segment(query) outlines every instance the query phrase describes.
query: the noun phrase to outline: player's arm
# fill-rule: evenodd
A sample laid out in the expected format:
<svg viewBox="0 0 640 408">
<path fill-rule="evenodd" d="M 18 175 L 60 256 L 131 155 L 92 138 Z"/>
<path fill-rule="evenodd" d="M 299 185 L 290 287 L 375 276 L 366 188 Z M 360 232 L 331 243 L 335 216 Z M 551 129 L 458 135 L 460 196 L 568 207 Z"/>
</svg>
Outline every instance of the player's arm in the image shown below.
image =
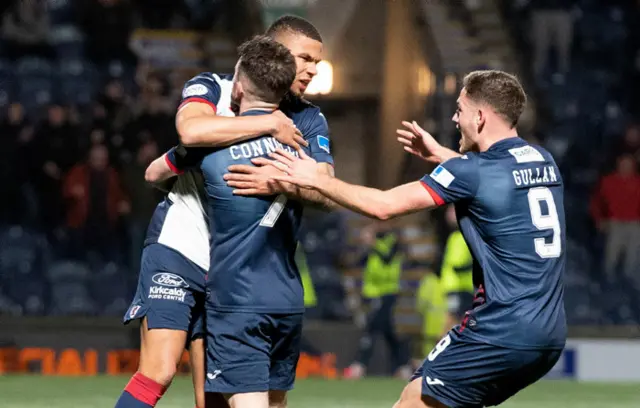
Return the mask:
<svg viewBox="0 0 640 408">
<path fill-rule="evenodd" d="M 300 145 L 306 143 L 290 120 L 282 112 L 278 111 L 268 115 L 229 117 L 217 116 L 214 106 L 198 101 L 192 101 L 182 106 L 176 116 L 176 128 L 182 144 L 191 147 L 203 146 L 213 147 L 225 146 L 267 134 L 271 134 L 279 141 L 298 149 Z"/>
<path fill-rule="evenodd" d="M 292 183 L 304 188 L 316 190 L 344 207 L 368 216 L 384 220 L 420 210 L 475 197 L 478 186 L 478 173 L 475 159 L 464 156 L 450 160 L 437 167 L 430 175 L 424 177 L 418 182 L 413 182 L 385 191 L 349 184 L 334 177 L 330 177 L 320 172 L 315 161 L 302 152 L 299 159 L 285 151 L 279 150 L 271 156 L 277 161 L 273 164 L 288 176 L 275 176 L 274 179 Z"/>
<path fill-rule="evenodd" d="M 216 76 L 211 77 L 204 74 L 195 77 L 186 83 L 182 95 L 182 100 L 177 112 L 175 124 L 182 145 L 190 147 L 217 147 L 224 146 L 250 139 L 266 134 L 271 134 L 280 142 L 298 149 L 301 144 L 306 146 L 306 142 L 291 120 L 279 110 L 269 115 L 233 117 L 217 116 L 217 106 L 221 97 L 222 90 Z"/>
<path fill-rule="evenodd" d="M 240 165 L 233 165 L 229 167 L 229 172 L 224 177 L 230 187 L 235 187 L 234 194 L 246 196 L 284 194 L 291 198 L 303 201 L 307 204 L 326 210 L 336 209 L 340 206 L 317 191 L 306 189 L 302 189 L 290 183 L 269 181 L 273 175 L 282 175 L 283 173 L 272 166 L 272 161 L 265 158 L 256 158 L 251 161 L 256 166 Z M 309 153 L 318 163 L 319 171 L 331 177 L 335 175 L 333 166 L 334 162 L 330 150 L 329 130 L 326 120 L 318 110 L 309 115 L 309 120 L 302 120 L 300 129 L 308 142 L 307 147 Z"/>
<path fill-rule="evenodd" d="M 309 189 L 304 189 L 291 184 L 282 186 L 284 193 L 293 198 L 296 198 L 306 202 L 306 203 L 324 210 L 331 211 L 340 208 L 340 205 L 329 197 L 321 193 L 322 192 Z M 334 167 L 327 163 L 318 163 L 319 167 L 319 171 L 323 172 L 327 176 L 333 178 L 335 177 Z"/>
<path fill-rule="evenodd" d="M 310 157 L 314 159 L 318 164 L 318 171 L 331 178 L 335 177 L 334 160 L 331 153 L 328 124 L 323 114 L 318 111 L 306 125 L 302 130 L 305 137 L 309 142 L 308 148 Z M 329 197 L 320 192 L 309 189 L 301 189 L 296 186 L 293 192 L 289 194 L 309 204 L 327 211 L 338 209 L 339 205 Z"/>
<path fill-rule="evenodd" d="M 161 190 L 166 192 L 170 189 L 166 182 L 175 176 L 181 174 L 185 171 L 195 168 L 199 165 L 204 156 L 210 152 L 210 149 L 200 148 L 188 148 L 180 145 L 172 148 L 164 154 L 153 161 L 147 168 L 145 172 L 145 180 Z"/>
<path fill-rule="evenodd" d="M 147 168 L 145 172 L 145 181 L 151 184 L 156 188 L 166 193 L 170 191 L 171 178 L 178 174 L 177 172 L 173 170 L 167 161 L 166 154 L 165 154 L 155 159 Z"/>
<path fill-rule="evenodd" d="M 383 220 L 425 209 L 435 207 L 436 203 L 420 182 L 414 182 L 402 185 L 385 191 L 347 183 L 339 179 L 322 172 L 315 161 L 302 152 L 300 160 L 284 150 L 279 150 L 271 156 L 276 159 L 275 166 L 289 175 L 273 177 L 274 179 L 291 183 L 306 189 L 313 189 L 331 200 L 344 207 L 369 217 Z"/>
</svg>

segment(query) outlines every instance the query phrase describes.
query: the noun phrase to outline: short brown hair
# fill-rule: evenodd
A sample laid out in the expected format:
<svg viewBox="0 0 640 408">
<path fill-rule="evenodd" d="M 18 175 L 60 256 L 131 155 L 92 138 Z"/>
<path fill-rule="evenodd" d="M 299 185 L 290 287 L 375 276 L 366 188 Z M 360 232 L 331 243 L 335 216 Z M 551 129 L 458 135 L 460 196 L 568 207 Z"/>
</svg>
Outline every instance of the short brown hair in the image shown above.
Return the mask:
<svg viewBox="0 0 640 408">
<path fill-rule="evenodd" d="M 512 128 L 516 126 L 520 117 L 524 110 L 527 98 L 526 94 L 521 84 L 515 76 L 505 72 L 496 70 L 483 70 L 471 72 L 464 77 L 463 84 L 467 97 L 474 102 L 479 103 L 484 103 L 492 107 L 496 113 L 509 123 Z"/>
<path fill-rule="evenodd" d="M 239 72 L 250 80 L 253 85 L 249 91 L 256 97 L 265 102 L 278 103 L 291 87 L 296 75 L 296 65 L 294 57 L 286 47 L 271 38 L 264 36 L 257 36 L 237 47 L 240 59 L 239 66 Z"/>
</svg>

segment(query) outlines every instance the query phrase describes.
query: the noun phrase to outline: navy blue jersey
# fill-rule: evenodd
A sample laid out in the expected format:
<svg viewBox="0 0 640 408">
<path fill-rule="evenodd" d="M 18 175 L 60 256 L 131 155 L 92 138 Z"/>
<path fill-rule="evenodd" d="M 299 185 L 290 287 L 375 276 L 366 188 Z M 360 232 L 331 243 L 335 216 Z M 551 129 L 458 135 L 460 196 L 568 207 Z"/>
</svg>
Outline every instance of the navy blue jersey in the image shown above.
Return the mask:
<svg viewBox="0 0 640 408">
<path fill-rule="evenodd" d="M 565 265 L 565 219 L 563 203 L 563 183 L 557 166 L 551 155 L 542 148 L 532 146 L 522 139 L 515 137 L 500 141 L 481 153 L 471 153 L 446 161 L 421 181 L 438 204 L 454 203 L 460 229 L 474 257 L 473 273 L 476 296 L 473 309 L 467 313 L 461 328 L 475 339 L 499 346 L 523 349 L 546 348 L 563 348 L 566 340 L 566 327 L 562 282 Z"/>
<path fill-rule="evenodd" d="M 265 197 L 242 197 L 233 195 L 223 178 L 231 164 L 251 164 L 251 158 L 265 157 L 279 147 L 297 155 L 290 147 L 284 146 L 268 134 L 251 140 L 216 149 L 199 148 L 191 149 L 180 148 L 171 150 L 166 157 L 179 169 L 186 169 L 198 162 L 204 177 L 207 207 L 211 236 L 211 265 L 207 284 L 211 291 L 213 307 L 221 311 L 252 311 L 268 313 L 300 313 L 304 311 L 302 284 L 294 259 L 302 208 L 301 204 L 287 199 L 284 195 Z M 318 108 L 305 101 L 292 99 L 286 102 L 281 108 L 294 122 L 310 145 L 304 151 L 319 162 L 334 164 L 330 151 L 328 128 L 324 117 Z M 198 98 L 214 104 L 215 90 L 215 85 L 211 81 L 203 80 L 196 83 L 187 83 L 184 94 L 188 94 L 188 86 L 201 85 L 209 90 L 204 94 L 200 88 Z M 271 113 L 263 110 L 251 110 L 243 115 L 258 115 Z M 194 96 L 185 95 L 185 102 Z"/>
</svg>

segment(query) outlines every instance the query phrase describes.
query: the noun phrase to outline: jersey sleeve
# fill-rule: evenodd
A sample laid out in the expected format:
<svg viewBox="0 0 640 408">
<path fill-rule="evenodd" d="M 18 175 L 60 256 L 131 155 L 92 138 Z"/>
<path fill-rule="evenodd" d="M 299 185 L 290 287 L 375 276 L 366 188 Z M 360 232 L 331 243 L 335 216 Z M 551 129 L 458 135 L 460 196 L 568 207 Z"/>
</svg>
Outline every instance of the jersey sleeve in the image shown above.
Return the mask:
<svg viewBox="0 0 640 408">
<path fill-rule="evenodd" d="M 333 166 L 334 162 L 331 152 L 331 146 L 328 125 L 326 119 L 322 113 L 318 111 L 311 119 L 305 129 L 300 129 L 304 138 L 309 144 L 308 150 L 311 157 L 318 162 L 327 163 Z"/>
<path fill-rule="evenodd" d="M 197 168 L 200 164 L 202 160 L 208 153 L 210 149 L 195 147 L 191 148 L 179 145 L 170 149 L 165 155 L 165 159 L 167 164 L 172 171 L 177 174 L 181 174 L 185 171 L 191 170 Z"/>
<path fill-rule="evenodd" d="M 217 106 L 220 100 L 221 94 L 221 88 L 219 83 L 211 75 L 203 74 L 198 75 L 186 82 L 183 88 L 181 100 L 178 110 L 180 109 L 190 102 L 196 102 L 208 104 L 217 112 Z"/>
<path fill-rule="evenodd" d="M 420 181 L 438 205 L 442 205 L 472 198 L 476 195 L 479 182 L 477 162 L 473 156 L 466 155 L 464 156 L 451 159 L 437 166 L 429 175 L 425 175 Z"/>
</svg>

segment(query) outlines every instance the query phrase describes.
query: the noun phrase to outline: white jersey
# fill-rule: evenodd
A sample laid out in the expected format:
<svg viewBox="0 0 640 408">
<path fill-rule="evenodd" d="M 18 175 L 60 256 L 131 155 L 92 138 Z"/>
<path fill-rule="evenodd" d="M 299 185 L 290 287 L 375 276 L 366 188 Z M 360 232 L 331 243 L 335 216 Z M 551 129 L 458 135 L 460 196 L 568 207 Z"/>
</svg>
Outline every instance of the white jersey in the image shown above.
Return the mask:
<svg viewBox="0 0 640 408">
<path fill-rule="evenodd" d="M 179 175 L 165 201 L 159 204 L 152 218 L 144 245 L 156 242 L 171 248 L 177 251 L 190 260 L 208 272 L 210 264 L 210 236 L 206 211 L 203 202 L 204 189 L 202 175 L 197 171 L 193 170 Z M 190 102 L 212 103 L 197 97 L 203 95 L 201 82 L 214 84 L 220 91 L 218 103 L 212 107 L 218 116 L 236 116 L 231 108 L 232 77 L 210 73 L 202 73 L 186 83 L 182 95 L 182 102 L 179 109 Z"/>
</svg>

